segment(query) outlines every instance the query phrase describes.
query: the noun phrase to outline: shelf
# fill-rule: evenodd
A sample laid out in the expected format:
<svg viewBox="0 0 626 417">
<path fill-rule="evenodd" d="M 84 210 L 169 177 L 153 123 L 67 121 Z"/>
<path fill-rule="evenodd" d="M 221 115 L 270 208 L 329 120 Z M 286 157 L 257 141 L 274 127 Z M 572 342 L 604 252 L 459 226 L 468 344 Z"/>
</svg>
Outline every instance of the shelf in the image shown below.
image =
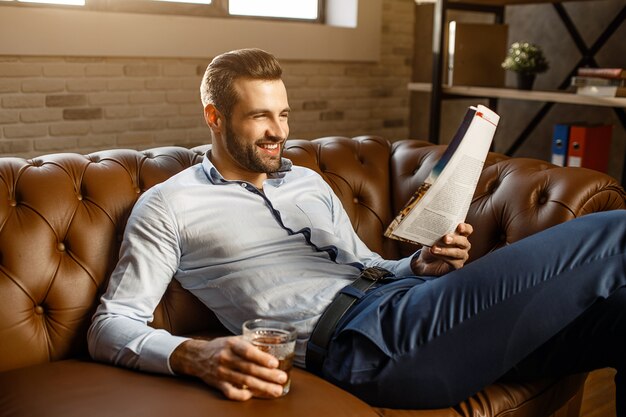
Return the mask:
<svg viewBox="0 0 626 417">
<path fill-rule="evenodd" d="M 610 107 L 616 114 L 622 126 L 626 129 L 626 98 L 610 97 L 582 96 L 566 90 L 570 84 L 572 76 L 576 75 L 578 67 L 600 67 L 594 57 L 607 41 L 626 20 L 626 4 L 617 13 L 602 32 L 590 46 L 585 42 L 562 3 L 575 2 L 602 1 L 600 0 L 415 0 L 418 5 L 428 3 L 434 4 L 433 15 L 432 75 L 430 83 L 410 83 L 407 88 L 411 91 L 430 92 L 429 141 L 438 144 L 441 121 L 441 107 L 443 99 L 457 97 L 480 97 L 489 99 L 490 107 L 496 109 L 498 99 L 507 99 L 542 102 L 542 104 L 525 128 L 513 142 L 505 153 L 510 156 L 514 155 L 555 104 L 562 103 L 591 106 Z M 444 86 L 443 76 L 444 58 L 444 28 L 447 23 L 447 10 L 460 10 L 493 14 L 495 23 L 503 23 L 506 6 L 520 5 L 541 4 L 551 5 L 554 9 L 581 55 L 580 60 L 572 66 L 570 73 L 566 75 L 560 85 L 551 91 L 530 91 L 514 89 L 461 86 Z M 622 170 L 622 185 L 626 186 L 626 154 Z"/>
<path fill-rule="evenodd" d="M 487 6 L 506 6 L 535 4 L 550 3 L 580 2 L 585 1 L 602 1 L 600 0 L 448 0 L 448 4 L 460 3 L 476 5 Z M 439 0 L 415 0 L 418 5 L 427 4 L 434 4 Z"/>
<path fill-rule="evenodd" d="M 611 107 L 617 107 L 626 108 L 626 98 L 616 97 L 603 97 L 579 95 L 571 92 L 555 91 L 532 91 L 507 88 L 476 87 L 468 86 L 442 86 L 441 90 L 443 94 L 458 96 L 511 99 L 519 100 L 549 102 Z M 433 89 L 430 83 L 409 83 L 407 88 L 411 91 L 422 92 L 429 92 Z"/>
</svg>

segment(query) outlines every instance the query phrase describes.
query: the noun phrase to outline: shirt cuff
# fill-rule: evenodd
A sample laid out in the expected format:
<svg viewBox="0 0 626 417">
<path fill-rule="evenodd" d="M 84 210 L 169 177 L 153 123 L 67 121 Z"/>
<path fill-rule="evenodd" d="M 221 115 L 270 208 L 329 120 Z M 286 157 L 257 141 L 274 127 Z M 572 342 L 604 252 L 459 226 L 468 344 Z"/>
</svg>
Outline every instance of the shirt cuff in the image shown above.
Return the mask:
<svg viewBox="0 0 626 417">
<path fill-rule="evenodd" d="M 398 277 L 412 276 L 416 274 L 411 270 L 411 260 L 420 255 L 421 249 L 419 249 L 412 255 L 399 260 L 395 269 L 394 274 Z"/>
<path fill-rule="evenodd" d="M 174 374 L 169 363 L 169 358 L 172 353 L 180 344 L 189 339 L 185 337 L 175 336 L 165 331 L 157 330 L 145 341 L 145 345 L 142 347 L 139 362 L 139 368 L 145 371 L 164 374 Z"/>
</svg>

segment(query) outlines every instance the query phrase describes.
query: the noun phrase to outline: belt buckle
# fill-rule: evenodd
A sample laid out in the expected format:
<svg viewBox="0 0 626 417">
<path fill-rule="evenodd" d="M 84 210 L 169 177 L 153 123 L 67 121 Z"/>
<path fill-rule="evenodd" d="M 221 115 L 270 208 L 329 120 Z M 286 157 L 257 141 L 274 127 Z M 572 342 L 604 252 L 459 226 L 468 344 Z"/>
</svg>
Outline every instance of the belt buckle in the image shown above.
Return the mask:
<svg viewBox="0 0 626 417">
<path fill-rule="evenodd" d="M 373 266 L 374 267 L 369 267 L 363 270 L 360 276 L 371 281 L 376 282 L 382 279 L 393 275 L 391 272 L 381 267 Z"/>
</svg>

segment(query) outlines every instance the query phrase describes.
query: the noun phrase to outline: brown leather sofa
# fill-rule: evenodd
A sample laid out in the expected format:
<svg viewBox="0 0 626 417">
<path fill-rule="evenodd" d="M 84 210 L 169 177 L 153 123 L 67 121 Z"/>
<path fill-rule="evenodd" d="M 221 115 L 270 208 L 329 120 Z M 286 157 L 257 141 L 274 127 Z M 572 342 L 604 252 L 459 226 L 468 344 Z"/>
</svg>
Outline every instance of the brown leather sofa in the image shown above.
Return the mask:
<svg viewBox="0 0 626 417">
<path fill-rule="evenodd" d="M 0 158 L 0 416 L 321 416 L 533 416 L 573 417 L 578 414 L 584 375 L 515 384 L 496 383 L 451 409 L 422 411 L 377 409 L 305 371 L 294 369 L 292 392 L 278 400 L 253 400 L 243 403 L 232 402 L 196 380 L 142 373 L 93 362 L 86 353 L 86 329 L 115 262 L 127 216 L 138 196 L 148 188 L 200 160 L 205 147 L 193 150 L 171 147 L 144 151 L 110 150 L 83 156 L 76 154 L 56 154 L 30 159 Z M 472 259 L 552 225 L 592 212 L 626 207 L 626 194 L 615 180 L 604 174 L 579 168 L 559 168 L 542 161 L 490 154 L 467 220 L 474 225 L 471 255 Z M 337 192 L 361 237 L 372 247 L 389 258 L 409 253 L 416 249 L 382 237 L 383 230 L 437 160 L 443 147 L 410 140 L 389 143 L 378 137 L 341 138 L 337 137 L 311 141 L 289 140 L 286 155 L 296 162 L 317 170 Z M 173 283 L 156 312 L 152 325 L 179 334 L 225 335 L 225 331 L 213 315 L 179 286 Z"/>
</svg>

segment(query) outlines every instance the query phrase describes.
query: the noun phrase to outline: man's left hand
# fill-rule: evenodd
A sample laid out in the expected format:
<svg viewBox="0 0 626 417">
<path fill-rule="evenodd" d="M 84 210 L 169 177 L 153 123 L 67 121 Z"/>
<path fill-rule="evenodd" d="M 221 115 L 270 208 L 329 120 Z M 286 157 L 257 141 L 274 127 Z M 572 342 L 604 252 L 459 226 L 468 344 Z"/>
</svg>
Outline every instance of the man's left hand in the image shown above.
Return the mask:
<svg viewBox="0 0 626 417">
<path fill-rule="evenodd" d="M 465 223 L 460 223 L 454 232 L 445 235 L 432 246 L 423 248 L 418 256 L 415 256 L 411 261 L 411 267 L 414 274 L 424 276 L 441 276 L 453 270 L 461 268 L 465 263 L 469 257 L 469 252 L 471 245 L 468 238 L 473 231 L 473 227 L 469 224 Z"/>
</svg>

